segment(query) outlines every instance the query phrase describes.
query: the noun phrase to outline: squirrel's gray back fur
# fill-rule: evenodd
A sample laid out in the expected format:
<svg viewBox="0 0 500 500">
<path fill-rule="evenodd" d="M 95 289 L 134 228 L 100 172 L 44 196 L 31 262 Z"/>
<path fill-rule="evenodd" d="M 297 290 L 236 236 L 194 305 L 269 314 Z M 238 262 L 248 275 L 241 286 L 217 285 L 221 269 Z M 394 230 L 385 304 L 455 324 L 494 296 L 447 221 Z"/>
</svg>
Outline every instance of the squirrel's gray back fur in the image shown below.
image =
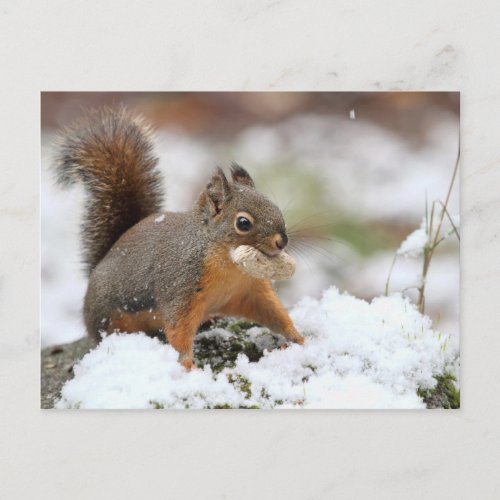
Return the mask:
<svg viewBox="0 0 500 500">
<path fill-rule="evenodd" d="M 203 262 L 209 248 L 214 244 L 216 235 L 211 234 L 200 216 L 195 212 L 180 213 L 176 212 L 165 212 L 150 216 L 136 225 L 120 238 L 91 274 L 84 309 L 85 320 L 90 333 L 97 334 L 100 329 L 106 329 L 110 311 L 117 310 L 129 313 L 146 310 L 154 311 L 160 309 L 167 318 L 174 319 L 193 291 L 202 274 Z M 123 277 L 123 268 L 128 270 L 127 276 Z M 161 303 L 157 300 L 161 296 Z"/>
<path fill-rule="evenodd" d="M 87 194 L 82 230 L 83 258 L 89 275 L 123 233 L 146 217 L 161 210 L 163 195 L 161 188 L 161 176 L 157 167 L 158 159 L 153 152 L 152 132 L 141 118 L 121 107 L 90 110 L 78 121 L 64 131 L 60 138 L 55 159 L 55 169 L 59 183 L 65 187 L 77 182 L 83 183 Z"/>
</svg>

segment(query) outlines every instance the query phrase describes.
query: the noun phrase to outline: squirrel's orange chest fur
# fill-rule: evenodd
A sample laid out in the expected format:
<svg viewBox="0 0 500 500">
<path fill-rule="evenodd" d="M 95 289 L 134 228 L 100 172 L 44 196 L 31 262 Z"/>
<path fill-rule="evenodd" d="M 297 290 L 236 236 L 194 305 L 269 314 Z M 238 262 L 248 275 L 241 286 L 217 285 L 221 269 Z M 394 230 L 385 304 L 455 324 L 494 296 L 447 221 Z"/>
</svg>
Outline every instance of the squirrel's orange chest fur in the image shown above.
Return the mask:
<svg viewBox="0 0 500 500">
<path fill-rule="evenodd" d="M 221 245 L 209 254 L 205 260 L 203 274 L 200 284 L 200 298 L 204 301 L 207 315 L 219 312 L 231 301 L 240 296 L 248 292 L 252 287 L 252 283 L 255 279 L 241 271 L 241 269 L 231 260 L 229 252 L 230 250 L 227 246 Z"/>
</svg>

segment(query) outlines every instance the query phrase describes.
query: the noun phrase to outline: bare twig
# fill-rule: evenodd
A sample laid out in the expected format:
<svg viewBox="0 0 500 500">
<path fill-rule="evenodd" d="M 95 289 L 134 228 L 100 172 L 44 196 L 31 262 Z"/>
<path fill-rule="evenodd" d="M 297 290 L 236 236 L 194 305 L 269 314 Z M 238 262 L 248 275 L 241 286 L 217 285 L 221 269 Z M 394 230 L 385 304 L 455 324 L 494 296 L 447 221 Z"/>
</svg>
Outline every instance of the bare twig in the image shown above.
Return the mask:
<svg viewBox="0 0 500 500">
<path fill-rule="evenodd" d="M 388 296 L 390 280 L 392 275 L 393 269 L 395 265 L 398 255 L 397 251 L 394 255 L 389 271 L 385 286 L 385 296 Z"/>
<path fill-rule="evenodd" d="M 452 231 L 449 233 L 454 232 L 457 237 L 458 241 L 460 241 L 460 236 L 458 230 L 455 225 L 453 220 L 452 219 L 446 206 L 440 201 L 439 202 L 445 212 L 452 227 L 453 231 Z"/>
<path fill-rule="evenodd" d="M 436 231 L 433 234 L 433 225 L 435 213 L 435 206 L 436 202 L 433 202 L 430 219 L 428 223 L 429 230 L 428 237 L 428 241 L 423 250 L 422 284 L 419 288 L 419 294 L 417 302 L 417 306 L 422 314 L 425 310 L 425 290 L 428 272 L 435 249 L 444 238 L 439 237 L 445 216 L 446 214 L 450 220 L 458 238 L 459 238 L 459 234 L 450 218 L 447 208 L 458 170 L 460 155 L 460 149 L 459 149 L 455 165 L 446 198 L 444 203 L 439 202 L 442 207 Z"/>
</svg>

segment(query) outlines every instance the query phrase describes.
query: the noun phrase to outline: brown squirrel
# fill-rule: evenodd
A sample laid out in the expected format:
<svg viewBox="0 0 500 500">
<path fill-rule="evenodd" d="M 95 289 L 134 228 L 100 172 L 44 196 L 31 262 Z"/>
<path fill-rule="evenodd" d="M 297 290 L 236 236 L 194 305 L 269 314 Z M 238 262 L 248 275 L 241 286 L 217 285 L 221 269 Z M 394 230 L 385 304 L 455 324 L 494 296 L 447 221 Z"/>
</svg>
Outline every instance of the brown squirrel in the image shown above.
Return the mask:
<svg viewBox="0 0 500 500">
<path fill-rule="evenodd" d="M 232 165 L 230 183 L 220 168 L 216 170 L 190 211 L 185 213 L 161 212 L 162 199 L 161 178 L 154 153 L 151 129 L 143 120 L 123 108 L 115 109 L 106 108 L 90 111 L 79 121 L 64 132 L 57 151 L 55 166 L 59 183 L 66 186 L 80 181 L 86 189 L 87 195 L 82 232 L 83 252 L 89 278 L 84 304 L 84 320 L 89 334 L 98 338 L 101 332 L 151 332 L 163 330 L 169 342 L 179 353 L 179 361 L 188 370 L 193 367 L 193 341 L 200 324 L 212 314 L 242 316 L 263 325 L 297 343 L 303 344 L 304 339 L 296 329 L 269 280 L 253 278 L 241 271 L 230 258 L 230 250 L 240 245 L 250 245 L 270 257 L 278 255 L 288 243 L 283 216 L 279 208 L 256 190 L 252 179 L 246 170 L 237 164 Z"/>
</svg>

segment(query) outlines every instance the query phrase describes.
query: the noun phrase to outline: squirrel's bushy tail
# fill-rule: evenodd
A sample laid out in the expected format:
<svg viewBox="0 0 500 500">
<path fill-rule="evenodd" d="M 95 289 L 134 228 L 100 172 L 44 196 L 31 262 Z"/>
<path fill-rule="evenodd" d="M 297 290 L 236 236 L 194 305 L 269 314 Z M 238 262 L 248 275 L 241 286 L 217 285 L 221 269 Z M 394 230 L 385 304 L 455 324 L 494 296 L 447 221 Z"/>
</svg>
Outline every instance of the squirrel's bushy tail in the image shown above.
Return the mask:
<svg viewBox="0 0 500 500">
<path fill-rule="evenodd" d="M 80 182 L 85 186 L 87 198 L 82 230 L 84 260 L 89 274 L 123 233 L 142 219 L 160 210 L 163 199 L 160 173 L 157 167 L 158 159 L 153 152 L 152 130 L 140 118 L 121 107 L 116 109 L 105 108 L 88 111 L 81 119 L 63 132 L 57 148 L 55 167 L 59 183 L 65 186 Z"/>
</svg>

